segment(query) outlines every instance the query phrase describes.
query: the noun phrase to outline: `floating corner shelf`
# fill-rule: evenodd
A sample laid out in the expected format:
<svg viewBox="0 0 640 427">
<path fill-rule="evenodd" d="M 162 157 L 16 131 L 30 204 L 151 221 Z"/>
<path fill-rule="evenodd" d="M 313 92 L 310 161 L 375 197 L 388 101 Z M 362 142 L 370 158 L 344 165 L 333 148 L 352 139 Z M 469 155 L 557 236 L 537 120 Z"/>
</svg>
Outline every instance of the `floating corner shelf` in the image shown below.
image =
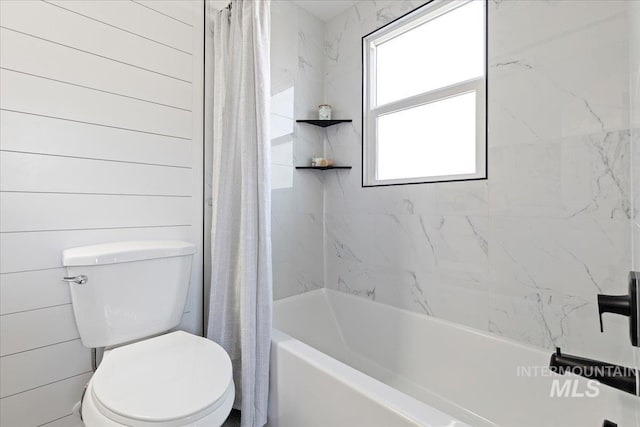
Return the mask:
<svg viewBox="0 0 640 427">
<path fill-rule="evenodd" d="M 325 128 L 336 124 L 352 122 L 352 119 L 345 119 L 323 120 L 316 120 L 311 119 L 307 120 L 296 120 L 297 123 L 304 123 L 313 125 Z M 294 168 L 301 170 L 322 170 L 320 171 L 329 170 L 347 170 L 352 169 L 352 166 L 340 165 L 332 165 L 330 166 L 297 166 Z"/>
<path fill-rule="evenodd" d="M 347 123 L 353 121 L 350 119 L 337 119 L 333 120 L 296 120 L 297 123 L 305 123 L 321 127 L 326 127 L 342 123 Z"/>
<path fill-rule="evenodd" d="M 352 169 L 352 166 L 351 166 L 332 165 L 334 166 L 298 166 L 294 167 L 297 169 L 306 170 L 327 170 L 338 169 L 347 170 Z"/>
</svg>

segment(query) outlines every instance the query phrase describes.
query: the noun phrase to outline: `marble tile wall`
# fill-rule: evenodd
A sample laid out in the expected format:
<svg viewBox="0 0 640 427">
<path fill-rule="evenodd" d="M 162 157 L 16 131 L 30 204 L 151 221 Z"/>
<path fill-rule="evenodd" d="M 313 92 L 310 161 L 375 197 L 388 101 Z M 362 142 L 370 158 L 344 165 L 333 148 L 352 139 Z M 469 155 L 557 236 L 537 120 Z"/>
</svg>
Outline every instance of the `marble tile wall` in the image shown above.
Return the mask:
<svg viewBox="0 0 640 427">
<path fill-rule="evenodd" d="M 629 2 L 629 18 L 628 22 L 630 37 L 629 49 L 630 88 L 631 109 L 630 114 L 630 124 L 632 139 L 632 182 L 634 214 L 634 219 L 632 228 L 634 242 L 633 249 L 634 269 L 640 272 L 640 23 L 640 2 Z"/>
<path fill-rule="evenodd" d="M 631 106 L 629 119 L 631 131 L 632 160 L 631 169 L 632 185 L 631 185 L 634 210 L 632 225 L 632 252 L 633 260 L 632 262 L 634 271 L 640 271 L 640 24 L 640 2 L 629 2 L 628 25 L 630 38 L 629 41 L 629 66 L 630 100 Z M 640 366 L 640 348 L 634 348 L 634 355 L 636 366 Z M 640 414 L 640 402 L 637 407 Z"/>
<path fill-rule="evenodd" d="M 611 315 L 605 321 L 605 334 L 600 334 L 595 302 L 597 293 L 622 293 L 632 261 L 630 225 L 635 214 L 638 231 L 638 209 L 634 212 L 631 194 L 631 138 L 638 133 L 630 126 L 629 81 L 629 5 L 622 1 L 525 1 L 494 0 L 489 2 L 489 180 L 483 181 L 361 188 L 361 37 L 424 2 L 418 1 L 361 1 L 325 25 L 324 100 L 333 105 L 335 116 L 354 118 L 354 123 L 329 128 L 325 154 L 353 167 L 353 171 L 327 173 L 324 185 L 325 262 L 324 281 L 327 287 L 481 329 L 547 349 L 560 346 L 566 351 L 623 363 L 631 360 L 625 320 Z M 634 154 L 640 160 L 637 141 Z"/>
<path fill-rule="evenodd" d="M 289 1 L 278 0 L 272 2 L 271 64 L 272 84 L 271 120 L 272 136 L 272 230 L 274 298 L 278 299 L 319 288 L 324 286 L 323 213 L 323 184 L 321 176 L 312 171 L 296 171 L 294 166 L 308 163 L 310 156 L 323 154 L 323 134 L 316 128 L 295 123 L 295 119 L 317 117 L 317 105 L 323 102 L 324 38 L 324 23 Z"/>
</svg>

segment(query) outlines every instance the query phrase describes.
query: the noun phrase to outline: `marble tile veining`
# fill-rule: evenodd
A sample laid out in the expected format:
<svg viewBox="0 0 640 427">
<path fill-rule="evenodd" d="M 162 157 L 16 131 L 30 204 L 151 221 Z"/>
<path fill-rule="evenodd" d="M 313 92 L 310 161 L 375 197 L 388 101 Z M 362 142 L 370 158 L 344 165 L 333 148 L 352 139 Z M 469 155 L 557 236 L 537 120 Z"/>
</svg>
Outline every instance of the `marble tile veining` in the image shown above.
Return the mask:
<svg viewBox="0 0 640 427">
<path fill-rule="evenodd" d="M 546 349 L 561 345 L 564 350 L 624 364 L 629 362 L 625 323 L 613 316 L 607 320 L 607 334 L 599 333 L 595 294 L 623 292 L 628 269 L 640 266 L 640 56 L 640 31 L 632 27 L 634 9 L 625 1 L 577 0 L 573 1 L 489 0 L 488 180 L 372 188 L 361 187 L 361 37 L 422 4 L 423 0 L 360 1 L 325 24 L 289 1 L 272 2 L 272 127 L 274 296 L 278 298 L 326 287 L 487 331 Z M 353 119 L 352 123 L 323 129 L 295 124 L 295 119 L 315 117 L 318 103 L 331 103 L 334 117 Z M 294 167 L 321 153 L 353 168 L 350 172 L 297 172 Z"/>
<path fill-rule="evenodd" d="M 630 124 L 630 85 L 628 4 L 621 1 L 489 1 L 488 181 L 480 181 L 370 188 L 361 188 L 361 37 L 425 2 L 419 1 L 361 1 L 326 24 L 324 39 L 324 98 L 341 116 L 354 119 L 353 125 L 331 129 L 325 143 L 325 153 L 355 167 L 349 174 L 328 174 L 324 182 L 324 286 L 478 328 L 550 350 L 558 344 L 565 349 L 625 363 L 630 353 L 623 348 L 617 320 L 613 320 L 609 334 L 599 334 L 594 296 L 599 292 L 621 293 L 632 262 L 630 220 L 638 223 L 638 173 L 640 161 L 637 125 Z"/>
</svg>

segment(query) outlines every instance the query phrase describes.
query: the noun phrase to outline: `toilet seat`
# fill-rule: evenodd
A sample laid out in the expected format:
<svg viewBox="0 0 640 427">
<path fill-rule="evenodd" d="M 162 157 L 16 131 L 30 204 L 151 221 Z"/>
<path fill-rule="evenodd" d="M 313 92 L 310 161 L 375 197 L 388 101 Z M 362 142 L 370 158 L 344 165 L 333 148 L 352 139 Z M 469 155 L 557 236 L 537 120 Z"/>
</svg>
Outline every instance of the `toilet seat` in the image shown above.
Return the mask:
<svg viewBox="0 0 640 427">
<path fill-rule="evenodd" d="M 91 380 L 89 397 L 99 412 L 107 418 L 119 424 L 131 426 L 153 426 L 172 427 L 190 424 L 209 415 L 233 399 L 234 391 L 231 362 L 226 352 L 217 344 L 204 338 L 178 331 L 113 349 L 105 357 Z"/>
</svg>

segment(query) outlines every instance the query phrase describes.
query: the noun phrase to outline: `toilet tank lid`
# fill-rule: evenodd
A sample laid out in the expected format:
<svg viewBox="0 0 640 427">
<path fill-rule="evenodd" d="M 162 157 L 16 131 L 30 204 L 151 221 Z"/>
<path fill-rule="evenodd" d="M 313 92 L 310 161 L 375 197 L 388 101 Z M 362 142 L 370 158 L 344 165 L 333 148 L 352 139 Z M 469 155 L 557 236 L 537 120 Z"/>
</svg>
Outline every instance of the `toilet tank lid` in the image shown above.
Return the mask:
<svg viewBox="0 0 640 427">
<path fill-rule="evenodd" d="M 147 240 L 143 241 L 129 241 L 115 242 L 64 249 L 62 259 L 64 266 L 85 266 L 111 264 L 181 256 L 190 255 L 196 252 L 196 248 L 194 244 L 182 241 L 158 240 Z"/>
</svg>

